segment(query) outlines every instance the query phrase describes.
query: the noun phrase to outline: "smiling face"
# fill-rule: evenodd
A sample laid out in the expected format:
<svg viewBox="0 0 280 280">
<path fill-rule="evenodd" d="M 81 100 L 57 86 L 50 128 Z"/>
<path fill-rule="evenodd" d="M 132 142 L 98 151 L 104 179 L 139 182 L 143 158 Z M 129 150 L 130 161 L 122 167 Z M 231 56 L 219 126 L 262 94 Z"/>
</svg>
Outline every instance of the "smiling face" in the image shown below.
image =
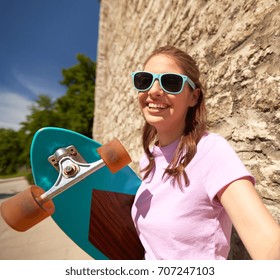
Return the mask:
<svg viewBox="0 0 280 280">
<path fill-rule="evenodd" d="M 139 92 L 138 95 L 139 104 L 145 119 L 150 125 L 154 126 L 158 134 L 160 144 L 163 146 L 167 145 L 178 138 L 183 134 L 185 127 L 185 120 L 189 107 L 196 106 L 198 91 L 192 90 L 186 82 L 181 93 L 175 95 L 166 93 L 160 86 L 159 82 L 157 79 L 151 88 L 144 92 Z M 172 57 L 163 54 L 159 54 L 152 57 L 145 65 L 144 71 L 160 74 L 163 73 L 172 73 L 185 74 Z"/>
</svg>

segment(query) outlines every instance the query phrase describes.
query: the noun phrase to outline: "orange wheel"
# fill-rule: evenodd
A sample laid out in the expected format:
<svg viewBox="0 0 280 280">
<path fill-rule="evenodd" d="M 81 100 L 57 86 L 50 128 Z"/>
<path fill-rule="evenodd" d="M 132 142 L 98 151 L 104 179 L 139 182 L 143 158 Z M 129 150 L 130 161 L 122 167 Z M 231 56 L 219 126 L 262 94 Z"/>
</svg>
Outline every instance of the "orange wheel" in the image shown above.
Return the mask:
<svg viewBox="0 0 280 280">
<path fill-rule="evenodd" d="M 125 148 L 123 146 L 118 139 L 115 139 L 110 142 L 98 148 L 97 151 L 105 163 L 112 173 L 115 173 L 127 165 L 131 162 L 131 159 Z"/>
<path fill-rule="evenodd" d="M 1 213 L 3 218 L 9 226 L 18 231 L 25 231 L 40 222 L 54 213 L 55 208 L 53 202 L 50 200 L 46 202 L 42 205 L 38 202 L 40 200 L 40 196 L 45 192 L 42 188 L 34 185 L 22 192 L 17 194 L 9 199 L 3 202 L 1 206 Z"/>
</svg>

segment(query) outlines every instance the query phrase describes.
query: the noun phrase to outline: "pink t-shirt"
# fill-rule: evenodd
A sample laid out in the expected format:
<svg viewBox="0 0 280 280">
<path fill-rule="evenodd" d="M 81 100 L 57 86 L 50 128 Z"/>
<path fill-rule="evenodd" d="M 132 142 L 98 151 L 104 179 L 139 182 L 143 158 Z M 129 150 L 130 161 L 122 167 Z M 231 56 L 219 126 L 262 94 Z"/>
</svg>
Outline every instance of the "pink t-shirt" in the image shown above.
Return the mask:
<svg viewBox="0 0 280 280">
<path fill-rule="evenodd" d="M 190 181 L 190 186 L 183 187 L 183 191 L 168 179 L 161 179 L 165 169 L 173 158 L 175 150 L 178 144 L 178 140 L 165 147 L 153 146 L 153 152 L 155 156 L 156 168 L 154 175 L 144 180 L 137 192 L 132 209 L 132 216 L 141 241 L 145 249 L 145 259 L 165 259 L 169 260 L 190 259 L 196 260 L 201 259 L 226 259 L 229 253 L 232 224 L 224 208 L 215 196 L 223 187 L 236 180 L 249 175 L 254 184 L 254 179 L 249 173 L 237 155 L 226 140 L 219 135 L 210 133 L 204 135 L 198 144 L 196 155 L 185 169 Z M 144 155 L 140 162 L 140 169 L 146 166 L 148 161 Z"/>
</svg>

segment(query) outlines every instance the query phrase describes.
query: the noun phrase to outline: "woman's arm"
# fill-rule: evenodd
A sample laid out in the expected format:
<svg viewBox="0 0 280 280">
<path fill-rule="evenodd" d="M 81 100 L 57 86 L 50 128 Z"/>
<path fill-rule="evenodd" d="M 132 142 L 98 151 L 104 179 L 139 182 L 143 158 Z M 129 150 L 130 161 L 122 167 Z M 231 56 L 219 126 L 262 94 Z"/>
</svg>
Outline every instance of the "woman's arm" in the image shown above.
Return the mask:
<svg viewBox="0 0 280 280">
<path fill-rule="evenodd" d="M 273 218 L 268 211 L 258 194 L 250 180 L 245 178 L 232 182 L 222 190 L 217 195 L 228 214 L 243 243 L 248 251 L 252 259 L 280 259 L 280 226 Z"/>
</svg>

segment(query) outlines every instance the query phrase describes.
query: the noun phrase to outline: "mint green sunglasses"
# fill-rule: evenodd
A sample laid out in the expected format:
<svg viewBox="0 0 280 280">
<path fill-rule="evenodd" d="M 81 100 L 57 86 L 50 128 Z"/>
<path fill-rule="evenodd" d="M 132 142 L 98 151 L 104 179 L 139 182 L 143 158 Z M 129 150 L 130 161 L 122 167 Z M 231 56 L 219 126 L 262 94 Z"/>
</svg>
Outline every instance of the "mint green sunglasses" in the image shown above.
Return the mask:
<svg viewBox="0 0 280 280">
<path fill-rule="evenodd" d="M 170 94 L 178 94 L 182 92 L 185 83 L 187 82 L 194 91 L 196 87 L 193 81 L 187 76 L 181 74 L 173 73 L 169 73 L 157 74 L 149 72 L 141 71 L 137 71 L 139 72 L 133 72 L 132 75 L 133 82 L 134 86 L 137 91 L 146 91 L 150 89 L 154 83 L 156 79 L 158 80 L 162 89 L 166 92 Z"/>
</svg>

